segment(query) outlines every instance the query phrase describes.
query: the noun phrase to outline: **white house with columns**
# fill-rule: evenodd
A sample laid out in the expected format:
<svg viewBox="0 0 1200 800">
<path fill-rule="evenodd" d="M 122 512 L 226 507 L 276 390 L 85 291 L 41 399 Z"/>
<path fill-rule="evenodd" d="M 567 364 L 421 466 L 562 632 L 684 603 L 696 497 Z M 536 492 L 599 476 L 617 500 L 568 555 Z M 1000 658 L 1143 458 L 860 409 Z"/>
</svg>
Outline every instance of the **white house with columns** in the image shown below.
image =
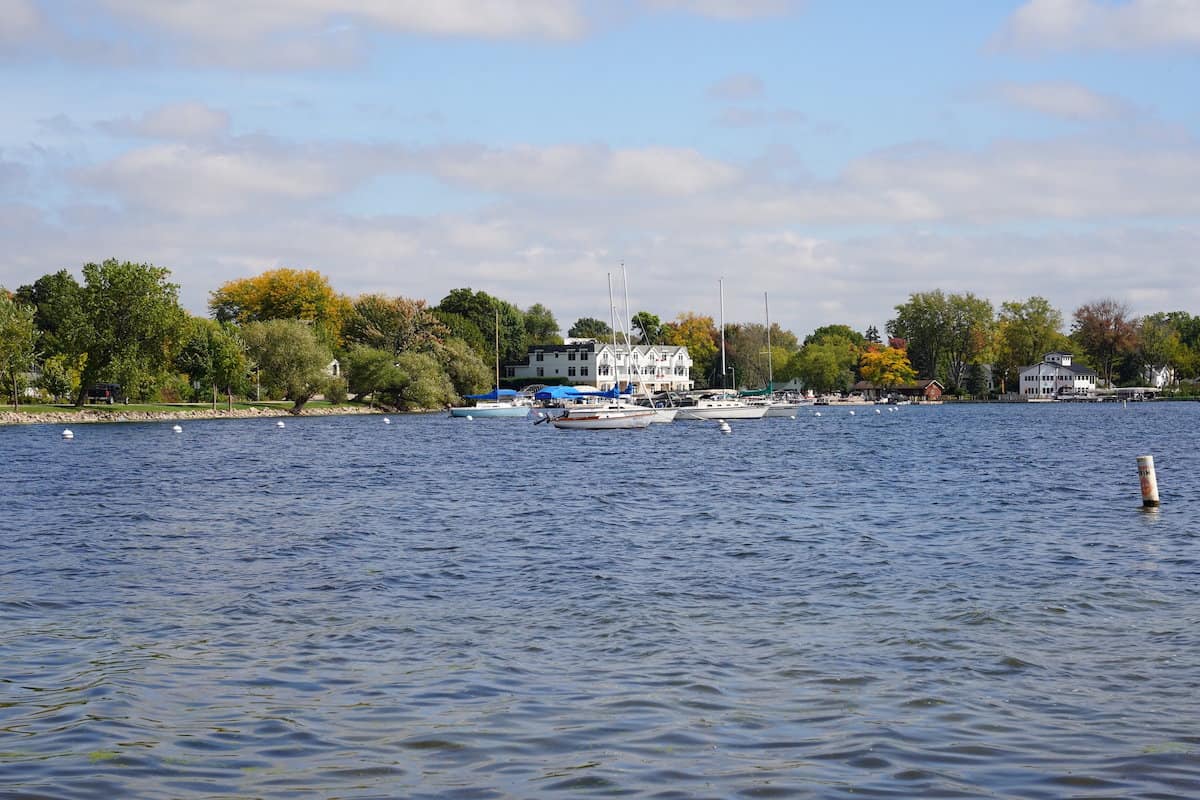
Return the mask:
<svg viewBox="0 0 1200 800">
<path fill-rule="evenodd" d="M 618 381 L 623 388 L 631 383 L 636 391 L 691 391 L 695 386 L 689 374 L 693 363 L 686 346 L 642 345 L 624 346 L 601 343 L 594 339 L 568 339 L 563 345 L 537 345 L 529 347 L 526 362 L 504 364 L 502 373 L 507 380 L 528 380 L 531 384 L 557 378 L 573 385 L 590 385 L 602 390 L 611 389 Z"/>
<path fill-rule="evenodd" d="M 1019 373 L 1020 395 L 1026 399 L 1051 399 L 1066 395 L 1083 395 L 1094 394 L 1096 390 L 1097 373 L 1089 368 L 1072 364 L 1072 354 L 1060 352 L 1047 353 L 1040 363 L 1022 368 Z"/>
</svg>

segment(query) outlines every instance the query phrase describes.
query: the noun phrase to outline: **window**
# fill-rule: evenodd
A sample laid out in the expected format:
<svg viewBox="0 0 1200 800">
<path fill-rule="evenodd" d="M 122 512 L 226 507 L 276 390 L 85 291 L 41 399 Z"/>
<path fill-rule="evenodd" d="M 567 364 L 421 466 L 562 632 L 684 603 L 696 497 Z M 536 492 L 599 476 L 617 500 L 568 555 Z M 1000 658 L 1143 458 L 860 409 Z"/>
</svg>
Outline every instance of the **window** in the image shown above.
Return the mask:
<svg viewBox="0 0 1200 800">
<path fill-rule="evenodd" d="M 536 361 L 540 362 L 544 360 L 544 353 L 540 350 L 536 352 Z"/>
<path fill-rule="evenodd" d="M 544 368 L 542 367 L 537 367 L 536 372 L 536 376 L 539 377 L 544 377 Z"/>
<path fill-rule="evenodd" d="M 576 360 L 576 351 L 572 350 L 573 351 L 568 351 L 567 355 L 569 360 L 573 361 Z"/>
<path fill-rule="evenodd" d="M 580 375 L 584 377 L 588 376 L 589 372 L 588 366 L 580 366 Z"/>
<path fill-rule="evenodd" d="M 576 367 L 571 365 L 568 369 L 568 376 L 574 377 L 576 374 Z"/>
</svg>

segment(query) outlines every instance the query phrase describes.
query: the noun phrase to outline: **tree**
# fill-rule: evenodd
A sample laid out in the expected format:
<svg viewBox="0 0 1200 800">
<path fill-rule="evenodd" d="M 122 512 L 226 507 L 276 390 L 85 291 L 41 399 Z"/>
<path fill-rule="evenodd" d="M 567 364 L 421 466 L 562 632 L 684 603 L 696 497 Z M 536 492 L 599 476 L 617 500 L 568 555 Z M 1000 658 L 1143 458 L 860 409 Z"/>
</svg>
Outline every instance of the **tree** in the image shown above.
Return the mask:
<svg viewBox="0 0 1200 800">
<path fill-rule="evenodd" d="M 1063 324 L 1062 314 L 1043 297 L 1033 296 L 1022 302 L 1006 302 L 1001 305 L 997 327 L 995 360 L 1002 386 L 1009 384 L 1016 386 L 1021 367 L 1039 363 L 1046 353 L 1070 348 L 1070 342 L 1062 332 Z"/>
<path fill-rule="evenodd" d="M 499 317 L 499 347 L 502 360 L 510 362 L 522 360 L 527 355 L 527 339 L 523 312 L 512 304 L 494 297 L 482 291 L 473 291 L 469 288 L 453 289 L 437 306 L 437 310 L 461 316 L 472 323 L 481 334 L 486 346 L 479 349 L 480 355 L 488 361 L 493 360 L 495 329 Z"/>
<path fill-rule="evenodd" d="M 1138 374 L 1144 374 L 1150 368 L 1169 367 L 1178 372 L 1186 353 L 1186 349 L 1181 339 L 1180 333 L 1166 313 L 1155 313 L 1142 318 L 1138 325 L 1137 346 L 1135 357 Z"/>
<path fill-rule="evenodd" d="M 164 373 L 170 364 L 170 355 L 183 327 L 186 316 L 178 302 L 178 286 L 168 282 L 169 270 L 147 264 L 138 264 L 110 259 L 99 264 L 89 263 L 83 267 L 84 283 L 81 300 L 80 328 L 70 336 L 72 346 L 84 359 L 76 407 L 83 407 L 88 388 L 103 378 L 112 378 L 121 382 L 126 393 L 136 397 L 145 396 L 154 379 Z"/>
<path fill-rule="evenodd" d="M 346 355 L 345 375 L 347 379 L 349 391 L 353 394 L 356 401 L 361 400 L 398 380 L 393 372 L 395 365 L 395 356 L 390 351 L 358 345 L 351 348 Z"/>
<path fill-rule="evenodd" d="M 31 306 L 16 302 L 8 293 L 0 289 L 0 372 L 6 391 L 10 391 L 14 410 L 19 406 L 20 393 L 25 376 L 34 366 L 36 359 L 37 330 L 34 323 L 35 309 Z"/>
<path fill-rule="evenodd" d="M 712 317 L 699 315 L 692 312 L 683 312 L 672 322 L 664 325 L 662 334 L 665 344 L 673 346 L 686 346 L 693 361 L 692 375 L 702 378 L 698 382 L 706 381 L 708 376 L 712 375 L 717 363 L 719 333 L 716 328 Z"/>
<path fill-rule="evenodd" d="M 309 322 L 322 342 L 331 348 L 341 341 L 342 326 L 352 310 L 348 299 L 334 291 L 325 277 L 315 270 L 297 270 L 286 267 L 267 271 L 257 276 L 227 282 L 210 294 L 209 308 L 217 321 L 232 321 L 243 325 L 250 322 L 287 319 Z"/>
<path fill-rule="evenodd" d="M 653 344 L 661 341 L 663 332 L 662 322 L 658 316 L 646 311 L 639 311 L 631 318 L 631 328 L 637 330 L 641 344 Z"/>
<path fill-rule="evenodd" d="M 1112 386 L 1113 367 L 1121 357 L 1132 352 L 1136 344 L 1136 319 L 1131 318 L 1128 307 L 1112 299 L 1103 299 L 1080 306 L 1074 313 L 1073 336 L 1083 350 L 1100 370 L 1107 385 Z"/>
<path fill-rule="evenodd" d="M 86 326 L 83 317 L 83 289 L 69 271 L 64 269 L 54 273 L 44 275 L 31 285 L 21 287 L 17 290 L 16 299 L 35 308 L 35 325 L 41 333 L 40 348 L 46 355 L 73 355 L 82 351 L 77 340 Z"/>
<path fill-rule="evenodd" d="M 215 410 L 217 392 L 222 391 L 226 396 L 228 408 L 232 408 L 232 398 L 235 391 L 243 391 L 246 387 L 246 375 L 250 367 L 245 345 L 236 327 L 231 323 L 222 323 L 207 319 L 193 317 L 188 320 L 181 345 L 175 359 L 176 368 L 188 376 L 196 399 L 209 393 Z"/>
<path fill-rule="evenodd" d="M 913 382 L 917 376 L 916 372 L 912 367 L 905 351 L 895 348 L 886 347 L 867 350 L 860 356 L 860 373 L 863 379 L 885 390 L 901 385 Z"/>
<path fill-rule="evenodd" d="M 803 381 L 806 387 L 817 392 L 845 391 L 854 383 L 854 370 L 859 360 L 859 347 L 848 338 L 830 334 L 818 341 L 806 344 L 789 360 L 788 371 Z"/>
<path fill-rule="evenodd" d="M 524 320 L 527 344 L 531 345 L 542 344 L 562 344 L 562 339 L 559 329 L 559 325 L 550 309 L 540 303 L 536 303 L 524 311 Z"/>
<path fill-rule="evenodd" d="M 590 338 L 602 341 L 611 340 L 613 332 L 609 324 L 595 318 L 584 317 L 577 320 L 568 331 L 568 338 Z"/>
<path fill-rule="evenodd" d="M 964 294 L 951 294 L 946 298 L 947 324 L 945 343 L 946 356 L 945 381 L 947 387 L 956 392 L 964 386 L 969 365 L 981 362 L 991 348 L 995 327 L 994 311 L 991 303 L 968 292 Z"/>
<path fill-rule="evenodd" d="M 400 297 L 391 298 L 378 294 L 360 295 L 353 303 L 352 309 L 343 327 L 343 338 L 345 342 L 388 351 L 395 355 L 407 350 L 431 351 L 450 335 L 450 329 L 428 309 L 424 300 L 416 300 Z"/>
<path fill-rule="evenodd" d="M 726 362 L 736 373 L 738 383 L 743 386 L 766 386 L 774 368 L 782 369 L 798 346 L 797 337 L 789 331 L 783 330 L 776 322 L 771 325 L 771 351 L 769 364 L 767 350 L 767 327 L 762 323 L 744 323 L 726 326 Z"/>
<path fill-rule="evenodd" d="M 947 298 L 940 290 L 910 294 L 908 302 L 896 306 L 897 316 L 886 325 L 889 335 L 906 339 L 908 355 L 914 368 L 923 376 L 930 378 L 939 377 L 950 329 L 950 316 Z"/>
<path fill-rule="evenodd" d="M 395 367 L 399 379 L 386 388 L 388 395 L 395 405 L 404 409 L 430 409 L 448 406 L 455 400 L 455 391 L 450 379 L 433 357 L 425 353 L 401 353 L 397 359 Z"/>
<path fill-rule="evenodd" d="M 803 345 L 807 345 L 821 342 L 828 338 L 833 337 L 849 341 L 856 347 L 862 348 L 866 341 L 865 337 L 847 325 L 833 324 L 820 327 L 816 329 L 804 339 Z"/>
<path fill-rule="evenodd" d="M 242 329 L 248 352 L 259 370 L 260 378 L 270 394 L 293 402 L 291 414 L 299 414 L 307 401 L 323 390 L 330 377 L 326 370 L 332 359 L 332 354 L 319 338 L 312 326 L 298 320 L 279 319 L 247 324 Z"/>
<path fill-rule="evenodd" d="M 444 371 L 448 376 L 457 395 L 462 396 L 481 392 L 489 388 L 494 381 L 494 373 L 492 367 L 482 361 L 476 352 L 462 339 L 451 338 L 442 344 L 434 354 Z"/>
</svg>

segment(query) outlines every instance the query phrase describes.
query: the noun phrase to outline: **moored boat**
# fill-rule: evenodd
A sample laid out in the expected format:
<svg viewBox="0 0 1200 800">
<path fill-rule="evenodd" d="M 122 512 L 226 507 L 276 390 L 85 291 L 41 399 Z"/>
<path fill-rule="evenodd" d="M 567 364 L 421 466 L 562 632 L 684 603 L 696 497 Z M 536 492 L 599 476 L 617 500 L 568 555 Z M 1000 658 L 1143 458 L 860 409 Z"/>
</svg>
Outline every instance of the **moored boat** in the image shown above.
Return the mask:
<svg viewBox="0 0 1200 800">
<path fill-rule="evenodd" d="M 562 414 L 549 420 L 554 427 L 562 429 L 599 430 L 608 429 L 639 429 L 648 427 L 653 421 L 656 410 L 619 402 L 602 404 L 593 404 L 587 403 L 567 406 Z"/>
</svg>

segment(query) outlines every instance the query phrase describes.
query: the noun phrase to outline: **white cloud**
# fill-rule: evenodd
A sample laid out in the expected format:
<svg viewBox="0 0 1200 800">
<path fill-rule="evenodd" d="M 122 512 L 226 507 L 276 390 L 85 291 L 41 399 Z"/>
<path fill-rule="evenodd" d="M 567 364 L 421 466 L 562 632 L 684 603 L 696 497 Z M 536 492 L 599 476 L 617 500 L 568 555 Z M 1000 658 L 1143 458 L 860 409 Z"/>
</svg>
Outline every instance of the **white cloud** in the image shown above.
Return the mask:
<svg viewBox="0 0 1200 800">
<path fill-rule="evenodd" d="M 40 14 L 31 0 L 0 0 L 0 47 L 5 47 L 20 44 L 28 41 L 41 31 L 43 22 Z"/>
<path fill-rule="evenodd" d="M 171 140 L 203 140 L 223 135 L 229 130 L 230 116 L 226 112 L 195 101 L 163 106 L 147 112 L 137 119 L 126 117 L 98 123 L 99 128 L 114 135 Z"/>
<path fill-rule="evenodd" d="M 96 190 L 112 193 L 130 207 L 181 215 L 224 216 L 257 208 L 270 201 L 282 204 L 320 200 L 347 188 L 354 178 L 341 173 L 330 163 L 317 158 L 252 148 L 213 149 L 179 144 L 163 144 L 130 151 L 104 164 L 81 171 L 80 180 Z"/>
<path fill-rule="evenodd" d="M 1119 2 L 1101 2 L 1097 0 L 1029 0 L 1013 14 L 994 42 L 998 47 L 1019 50 L 1053 50 L 1098 49 L 1131 50 L 1159 48 L 1200 48 L 1200 12 L 1194 0 L 1123 0 Z"/>
<path fill-rule="evenodd" d="M 795 12 L 802 4 L 801 0 L 642 0 L 647 7 L 654 10 L 672 10 L 721 19 L 749 19 L 767 16 L 778 16 Z"/>
<path fill-rule="evenodd" d="M 764 91 L 765 87 L 761 78 L 751 74 L 738 74 L 729 76 L 715 83 L 708 88 L 707 93 L 711 98 L 728 101 L 743 101 L 760 97 Z"/>
<path fill-rule="evenodd" d="M 1003 102 L 1018 108 L 1042 114 L 1078 121 L 1089 121 L 1111 119 L 1127 116 L 1131 111 L 1130 105 L 1119 98 L 1100 94 L 1080 85 L 1064 82 L 1019 83 L 1000 84 L 994 88 L 994 95 Z"/>
</svg>

